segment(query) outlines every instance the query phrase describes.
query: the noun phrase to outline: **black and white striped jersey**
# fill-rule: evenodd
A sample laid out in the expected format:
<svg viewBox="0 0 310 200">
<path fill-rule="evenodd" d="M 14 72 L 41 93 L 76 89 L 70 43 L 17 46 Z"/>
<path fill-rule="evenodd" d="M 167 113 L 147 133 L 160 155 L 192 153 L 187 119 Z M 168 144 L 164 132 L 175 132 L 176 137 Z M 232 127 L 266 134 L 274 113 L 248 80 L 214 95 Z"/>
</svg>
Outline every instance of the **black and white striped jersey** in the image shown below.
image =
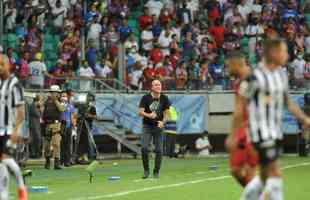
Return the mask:
<svg viewBox="0 0 310 200">
<path fill-rule="evenodd" d="M 6 134 L 9 135 L 11 134 L 15 126 L 16 114 L 16 107 L 17 107 L 24 104 L 24 98 L 23 89 L 18 80 L 15 76 L 11 75 L 8 79 L 4 80 L 0 80 L 0 136 L 2 136 Z"/>
<path fill-rule="evenodd" d="M 264 143 L 264 142 L 281 140 L 283 139 L 282 126 L 282 114 L 287 102 L 288 94 L 288 80 L 287 75 L 283 69 L 281 68 L 271 71 L 268 69 L 261 63 L 258 66 L 249 77 L 242 82 L 240 86 L 240 94 L 248 100 L 248 105 L 247 109 L 249 116 L 249 134 L 251 139 L 253 143 Z"/>
</svg>

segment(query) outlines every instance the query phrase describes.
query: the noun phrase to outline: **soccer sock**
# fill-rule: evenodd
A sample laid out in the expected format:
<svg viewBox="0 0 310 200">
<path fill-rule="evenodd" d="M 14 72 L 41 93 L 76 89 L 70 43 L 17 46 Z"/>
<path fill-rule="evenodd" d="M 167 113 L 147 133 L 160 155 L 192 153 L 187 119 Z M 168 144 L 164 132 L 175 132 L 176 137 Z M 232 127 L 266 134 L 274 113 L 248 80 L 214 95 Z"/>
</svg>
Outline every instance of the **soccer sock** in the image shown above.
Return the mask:
<svg viewBox="0 0 310 200">
<path fill-rule="evenodd" d="M 1 163 L 0 164 L 0 199 L 3 200 L 8 200 L 9 198 L 9 176 L 6 166 Z"/>
<path fill-rule="evenodd" d="M 284 199 L 283 194 L 283 182 L 281 178 L 277 177 L 272 177 L 267 179 L 265 188 L 266 194 L 269 200 L 282 200 Z"/>
<path fill-rule="evenodd" d="M 15 176 L 18 188 L 23 188 L 25 187 L 21 171 L 20 167 L 19 167 L 13 158 L 5 158 L 7 159 L 3 159 L 2 161 Z"/>
<path fill-rule="evenodd" d="M 246 186 L 244 189 L 243 193 L 241 197 L 241 200 L 258 200 L 263 190 L 263 184 L 259 176 L 255 176 Z"/>
</svg>

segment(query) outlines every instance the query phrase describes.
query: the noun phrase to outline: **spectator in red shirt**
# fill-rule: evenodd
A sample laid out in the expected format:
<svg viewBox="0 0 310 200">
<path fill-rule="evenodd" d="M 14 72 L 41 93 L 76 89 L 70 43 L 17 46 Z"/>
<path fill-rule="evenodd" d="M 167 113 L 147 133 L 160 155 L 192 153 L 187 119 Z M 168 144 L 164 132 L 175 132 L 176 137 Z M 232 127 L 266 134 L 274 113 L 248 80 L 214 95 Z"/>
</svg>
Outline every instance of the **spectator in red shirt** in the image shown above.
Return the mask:
<svg viewBox="0 0 310 200">
<path fill-rule="evenodd" d="M 150 51 L 149 55 L 150 59 L 154 64 L 155 65 L 160 62 L 162 61 L 163 57 L 162 51 L 158 48 L 158 44 L 153 45 L 156 46 Z"/>
<path fill-rule="evenodd" d="M 177 51 L 175 50 L 177 49 L 171 49 L 170 52 L 170 58 L 169 58 L 171 65 L 172 66 L 174 70 L 176 70 L 177 64 L 179 61 L 181 57 L 179 52 Z"/>
<path fill-rule="evenodd" d="M 140 31 L 143 31 L 148 25 L 152 25 L 153 21 L 152 17 L 149 12 L 149 8 L 148 7 L 144 7 L 144 14 L 141 16 L 140 16 L 138 20 L 139 22 Z"/>
<path fill-rule="evenodd" d="M 151 88 L 151 84 L 152 82 L 155 78 L 155 70 L 152 63 L 149 63 L 147 69 L 146 67 L 143 71 L 143 89 L 146 90 L 150 90 Z"/>
<path fill-rule="evenodd" d="M 169 9 L 167 8 L 163 8 L 161 11 L 161 13 L 159 17 L 160 24 L 163 28 L 164 27 L 172 21 L 173 17 L 169 11 Z"/>
<path fill-rule="evenodd" d="M 208 13 L 208 17 L 209 21 L 213 21 L 216 20 L 216 19 L 221 17 L 221 15 L 219 7 L 220 7 L 219 3 L 215 0 L 210 0 L 207 4 Z"/>
<path fill-rule="evenodd" d="M 217 46 L 218 47 L 222 47 L 222 46 L 224 42 L 224 34 L 225 30 L 223 24 L 222 26 L 221 21 L 219 18 L 215 20 L 214 26 L 211 26 L 209 29 L 210 34 L 212 35 L 216 42 Z"/>
</svg>

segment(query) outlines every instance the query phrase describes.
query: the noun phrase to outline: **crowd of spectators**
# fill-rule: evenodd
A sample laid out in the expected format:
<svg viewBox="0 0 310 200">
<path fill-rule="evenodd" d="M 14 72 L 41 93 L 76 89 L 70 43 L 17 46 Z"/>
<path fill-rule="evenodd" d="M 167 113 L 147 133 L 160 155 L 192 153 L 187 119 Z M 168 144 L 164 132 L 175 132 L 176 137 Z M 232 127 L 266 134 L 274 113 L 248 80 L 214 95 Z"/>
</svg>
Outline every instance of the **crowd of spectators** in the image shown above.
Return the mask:
<svg viewBox="0 0 310 200">
<path fill-rule="evenodd" d="M 226 72 L 224 60 L 225 54 L 236 49 L 243 50 L 248 57 L 249 63 L 253 68 L 260 61 L 262 53 L 262 43 L 264 39 L 279 36 L 285 38 L 289 47 L 290 61 L 286 68 L 290 78 L 292 88 L 297 89 L 310 88 L 310 1 L 296 0 L 126 0 L 99 0 L 95 1 L 75 0 L 4 0 L 4 9 L 5 29 L 6 33 L 15 33 L 19 40 L 17 48 L 6 48 L 12 67 L 12 71 L 17 74 L 25 86 L 42 88 L 54 84 L 63 84 L 69 82 L 57 79 L 61 77 L 67 79 L 71 77 L 109 79 L 118 78 L 122 72 L 119 68 L 119 54 L 120 44 L 124 44 L 125 52 L 125 76 L 124 83 L 134 90 L 149 89 L 151 81 L 156 78 L 163 81 L 165 90 L 183 90 L 232 89 L 234 80 L 230 79 Z M 47 31 L 53 35 L 59 36 L 60 40 L 57 49 L 57 62 L 51 66 L 46 67 L 44 54 L 42 50 L 43 42 Z M 83 80 L 80 85 L 86 89 L 90 87 L 92 83 Z M 86 46 L 81 45 L 84 37 Z"/>
</svg>

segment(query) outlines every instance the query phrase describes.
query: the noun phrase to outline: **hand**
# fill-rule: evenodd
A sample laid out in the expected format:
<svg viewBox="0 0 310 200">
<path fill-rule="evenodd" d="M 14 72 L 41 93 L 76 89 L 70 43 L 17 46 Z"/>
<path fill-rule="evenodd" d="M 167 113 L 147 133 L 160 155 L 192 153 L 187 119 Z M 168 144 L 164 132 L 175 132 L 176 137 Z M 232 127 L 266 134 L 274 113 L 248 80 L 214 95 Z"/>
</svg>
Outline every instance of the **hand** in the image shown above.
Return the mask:
<svg viewBox="0 0 310 200">
<path fill-rule="evenodd" d="M 310 118 L 309 117 L 305 118 L 305 120 L 303 122 L 303 126 L 305 129 L 309 129 L 310 127 Z"/>
<path fill-rule="evenodd" d="M 225 146 L 228 152 L 230 152 L 237 148 L 237 143 L 235 139 L 232 135 L 229 135 L 226 140 L 225 142 Z"/>
<path fill-rule="evenodd" d="M 154 112 L 153 112 L 149 114 L 149 118 L 151 119 L 155 119 L 157 116 L 158 115 Z"/>
<path fill-rule="evenodd" d="M 164 128 L 164 124 L 163 121 L 158 121 L 158 127 L 160 128 Z"/>
<path fill-rule="evenodd" d="M 10 139 L 12 143 L 13 144 L 17 144 L 19 136 L 18 132 L 16 131 L 18 130 L 14 130 L 11 135 L 10 138 Z"/>
</svg>

